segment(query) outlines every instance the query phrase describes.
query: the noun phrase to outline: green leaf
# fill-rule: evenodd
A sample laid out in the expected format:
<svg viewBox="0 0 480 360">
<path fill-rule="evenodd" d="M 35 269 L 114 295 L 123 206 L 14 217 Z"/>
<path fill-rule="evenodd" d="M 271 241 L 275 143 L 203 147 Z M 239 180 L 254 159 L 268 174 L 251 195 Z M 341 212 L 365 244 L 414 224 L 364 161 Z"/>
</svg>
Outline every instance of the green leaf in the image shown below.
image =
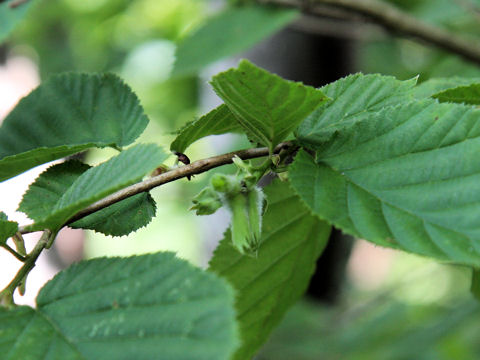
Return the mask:
<svg viewBox="0 0 480 360">
<path fill-rule="evenodd" d="M 243 129 L 229 108 L 224 104 L 223 104 L 196 120 L 185 125 L 179 132 L 177 136 L 170 146 L 170 150 L 184 153 L 188 146 L 189 146 L 197 140 L 210 135 L 218 135 L 231 132 L 241 132 Z"/>
<path fill-rule="evenodd" d="M 113 74 L 91 75 L 71 73 L 53 76 L 22 100 L 7 117 L 0 128 L 0 182 L 40 164 L 78 152 L 94 146 L 101 147 L 111 146 L 122 147 L 131 143 L 142 133 L 148 122 L 137 98 L 125 84 Z"/>
<path fill-rule="evenodd" d="M 448 78 L 433 78 L 426 81 L 416 86 L 413 90 L 413 94 L 414 98 L 419 100 L 424 99 L 430 97 L 435 94 L 451 88 L 453 88 L 464 85 L 468 85 L 480 82 L 480 78 L 471 78 L 453 77 Z"/>
<path fill-rule="evenodd" d="M 480 301 L 480 270 L 476 269 L 472 269 L 471 289 L 471 292 L 475 298 L 479 301 Z"/>
<path fill-rule="evenodd" d="M 127 258 L 102 258 L 81 262 L 60 273 L 43 288 L 38 296 L 36 310 L 26 307 L 18 307 L 11 310 L 0 308 L 0 350 L 6 360 L 21 359 L 35 360 L 39 359 L 116 359 L 190 359 L 221 360 L 228 359 L 237 342 L 232 290 L 225 282 L 213 275 L 193 267 L 185 261 L 175 258 L 172 253 L 159 253 Z"/>
<path fill-rule="evenodd" d="M 14 28 L 23 18 L 26 14 L 29 9 L 34 2 L 34 0 L 31 0 L 25 3 L 23 3 L 17 6 L 12 7 L 10 6 L 19 0 L 8 0 L 0 3 L 0 43 L 2 43 L 7 37 Z"/>
<path fill-rule="evenodd" d="M 466 86 L 461 86 L 445 90 L 435 94 L 431 96 L 437 99 L 441 102 L 448 102 L 461 103 L 473 105 L 480 105 L 480 83 L 477 83 Z"/>
<path fill-rule="evenodd" d="M 242 60 L 237 68 L 229 70 L 214 76 L 211 83 L 217 93 L 235 115 L 240 123 L 248 133 L 250 138 L 266 146 L 271 150 L 291 133 L 303 120 L 309 114 L 320 105 L 327 100 L 326 96 L 320 91 L 309 86 L 285 80 L 277 76 L 255 66 L 246 60 Z"/>
<path fill-rule="evenodd" d="M 57 201 L 52 209 L 28 228 L 31 230 L 39 230 L 47 228 L 55 230 L 62 225 L 77 212 L 108 195 L 117 191 L 140 180 L 146 174 L 152 171 L 168 157 L 159 147 L 153 144 L 139 144 L 124 151 L 104 163 L 89 169 L 79 176 Z"/>
<path fill-rule="evenodd" d="M 346 77 L 320 88 L 326 95 L 333 100 L 318 108 L 307 117 L 299 127 L 297 137 L 302 144 L 309 146 L 328 139 L 336 132 L 359 121 L 388 106 L 396 105 L 413 99 L 411 92 L 416 83 L 416 78 L 405 81 L 400 81 L 391 76 L 373 75 L 364 75 L 359 73 Z"/>
<path fill-rule="evenodd" d="M 229 230 L 215 252 L 210 264 L 210 270 L 227 279 L 236 291 L 237 320 L 239 321 L 242 344 L 232 359 L 250 359 L 267 339 L 273 328 L 278 324 L 289 307 L 293 305 L 303 294 L 314 271 L 316 261 L 325 247 L 330 231 L 328 224 L 311 215 L 309 211 L 293 193 L 287 184 L 278 181 L 265 189 L 268 200 L 268 207 L 264 217 L 261 244 L 256 258 L 246 255 L 242 255 L 231 245 L 231 235 Z"/>
<path fill-rule="evenodd" d="M 77 160 L 71 160 L 63 163 L 54 165 L 49 168 L 38 176 L 36 180 L 32 183 L 24 194 L 18 209 L 28 215 L 29 218 L 36 221 L 40 220 L 53 211 L 57 202 L 73 183 L 86 171 L 91 168 L 88 164 L 85 164 Z"/>
<path fill-rule="evenodd" d="M 119 202 L 92 214 L 69 225 L 70 227 L 75 228 L 91 229 L 106 235 L 117 236 L 122 236 L 130 233 L 148 225 L 156 213 L 156 205 L 154 200 L 149 193 L 141 193 Z"/>
<path fill-rule="evenodd" d="M 290 170 L 290 177 L 293 187 L 314 213 L 345 231 L 378 244 L 458 263 L 478 266 L 480 262 L 480 224 L 477 218 L 480 208 L 480 163 L 476 160 L 480 149 L 480 111 L 457 104 L 440 104 L 432 100 L 424 100 L 386 109 L 334 136 L 329 142 L 317 145 L 317 162 L 305 152 L 300 152 Z"/>
<path fill-rule="evenodd" d="M 18 230 L 18 223 L 13 221 L 9 221 L 7 215 L 3 212 L 0 211 L 0 244 L 5 244 L 6 240 L 14 235 Z"/>
<path fill-rule="evenodd" d="M 56 204 L 64 194 L 84 172 L 92 167 L 75 160 L 71 160 L 66 162 L 52 166 L 44 172 L 32 183 L 27 191 L 24 195 L 18 210 L 24 212 L 32 219 L 38 221 L 42 220 L 46 215 L 53 212 Z M 125 235 L 142 227 L 147 225 L 155 214 L 156 206 L 152 197 L 147 193 L 142 193 L 121 201 L 86 217 L 68 225 L 73 228 L 91 229 L 107 235 L 120 236 Z"/>
<path fill-rule="evenodd" d="M 207 20 L 204 25 L 183 40 L 179 45 L 176 52 L 176 60 L 172 76 L 178 76 L 193 75 L 209 64 L 222 58 L 233 55 L 247 49 L 280 29 L 295 19 L 298 15 L 298 11 L 261 6 L 244 6 L 240 7 L 231 7 Z"/>
</svg>

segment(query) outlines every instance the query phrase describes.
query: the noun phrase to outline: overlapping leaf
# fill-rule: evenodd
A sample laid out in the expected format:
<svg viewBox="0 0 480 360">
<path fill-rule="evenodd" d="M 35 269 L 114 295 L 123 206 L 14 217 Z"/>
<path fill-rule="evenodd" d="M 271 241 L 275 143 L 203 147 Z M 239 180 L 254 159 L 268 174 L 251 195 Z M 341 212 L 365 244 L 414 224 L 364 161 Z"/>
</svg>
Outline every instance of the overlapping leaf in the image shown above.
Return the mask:
<svg viewBox="0 0 480 360">
<path fill-rule="evenodd" d="M 73 183 L 86 171 L 92 167 L 79 161 L 75 160 L 71 160 L 66 162 L 49 167 L 47 170 L 40 174 L 38 178 L 32 183 L 24 194 L 18 209 L 28 215 L 31 219 L 36 221 L 40 220 L 53 211 L 57 202 Z"/>
<path fill-rule="evenodd" d="M 250 138 L 272 149 L 289 135 L 303 120 L 311 112 L 328 99 L 321 91 L 299 83 L 288 81 L 255 66 L 246 60 L 242 60 L 237 68 L 229 70 L 214 76 L 211 83 L 217 93 L 235 115 L 248 134 Z"/>
<path fill-rule="evenodd" d="M 121 80 L 112 74 L 97 75 L 75 74 L 71 73 L 54 76 L 45 82 L 21 101 L 7 117 L 0 128 L 0 181 L 7 179 L 37 165 L 81 151 L 93 146 L 101 147 L 110 146 L 121 147 L 132 143 L 146 127 L 148 121 L 137 98 Z"/>
<path fill-rule="evenodd" d="M 156 204 L 150 193 L 140 193 L 119 202 L 92 214 L 69 225 L 70 227 L 94 230 L 106 235 L 117 236 L 122 236 L 130 233 L 148 225 L 155 215 L 156 209 Z"/>
<path fill-rule="evenodd" d="M 231 7 L 207 20 L 204 25 L 182 41 L 179 45 L 176 52 L 176 61 L 173 72 L 173 76 L 191 75 L 197 73 L 205 66 L 224 57 L 233 55 L 247 49 L 282 28 L 298 16 L 298 12 L 294 10 L 257 6 L 243 6 L 241 7 Z"/>
<path fill-rule="evenodd" d="M 480 111 L 473 108 L 456 104 L 440 104 L 432 100 L 424 100 L 386 109 L 364 121 L 342 131 L 326 143 L 319 143 L 317 147 L 317 162 L 304 151 L 299 154 L 291 168 L 290 177 L 293 186 L 304 201 L 316 214 L 352 234 L 385 246 L 395 247 L 408 251 L 459 263 L 478 266 L 480 262 L 480 223 L 477 218 L 480 211 L 480 162 L 476 161 L 480 148 Z"/>
<path fill-rule="evenodd" d="M 218 135 L 231 132 L 239 132 L 243 129 L 236 119 L 234 115 L 226 105 L 222 104 L 205 115 L 194 121 L 188 124 L 180 130 L 178 135 L 171 145 L 170 150 L 183 153 L 187 148 L 189 146 L 197 140 L 210 135 Z"/>
<path fill-rule="evenodd" d="M 279 322 L 289 307 L 293 305 L 305 291 L 315 267 L 315 262 L 325 247 L 330 231 L 330 226 L 311 215 L 309 211 L 292 192 L 287 183 L 277 182 L 267 187 L 265 191 L 268 199 L 268 207 L 263 219 L 262 242 L 256 258 L 246 255 L 242 255 L 231 245 L 231 235 L 229 230 L 216 250 L 210 264 L 210 270 L 227 279 L 233 286 L 236 291 L 236 304 L 242 344 L 235 354 L 234 359 L 250 359 L 267 339 L 271 331 Z"/>
<path fill-rule="evenodd" d="M 480 83 L 476 83 L 469 85 L 465 86 L 461 86 L 449 89 L 442 91 L 431 96 L 437 99 L 441 102 L 448 102 L 461 103 L 473 105 L 480 105 Z"/>
<path fill-rule="evenodd" d="M 460 86 L 466 86 L 471 84 L 480 82 L 479 78 L 450 77 L 451 78 L 433 78 L 426 81 L 416 86 L 413 90 L 413 95 L 415 99 L 421 100 L 430 97 L 435 94 L 446 90 Z"/>
<path fill-rule="evenodd" d="M 40 220 L 50 213 L 54 211 L 56 204 L 63 195 L 82 174 L 91 167 L 76 160 L 71 160 L 51 167 L 41 174 L 29 188 L 25 194 L 19 207 L 19 211 L 24 211 L 32 220 Z M 89 229 L 109 235 L 119 236 L 125 235 L 142 227 L 147 225 L 155 214 L 156 206 L 152 197 L 146 193 L 142 193 L 121 201 L 73 223 L 69 227 Z"/>
<path fill-rule="evenodd" d="M 9 221 L 7 216 L 4 212 L 0 212 L 0 244 L 4 244 L 8 238 L 12 236 L 17 232 L 18 228 L 18 223 L 17 223 L 13 221 Z"/>
<path fill-rule="evenodd" d="M 178 359 L 221 360 L 228 359 L 237 344 L 235 318 L 233 306 L 233 292 L 226 282 L 213 275 L 193 267 L 185 261 L 177 259 L 170 253 L 159 253 L 127 258 L 103 258 L 82 262 L 60 273 L 42 289 L 37 299 L 37 309 L 19 307 L 8 310 L 0 308 L 0 351 L 4 360 L 31 359 L 96 359 L 107 360 L 154 359 L 161 358 L 174 360 Z"/>
<path fill-rule="evenodd" d="M 365 118 L 385 107 L 399 104 L 413 99 L 412 90 L 416 83 L 416 78 L 406 81 L 400 81 L 391 76 L 354 74 L 346 77 L 320 88 L 326 95 L 333 100 L 318 108 L 308 116 L 298 128 L 297 137 L 306 146 L 327 140 L 337 131 Z"/>
<path fill-rule="evenodd" d="M 146 174 L 152 171 L 169 156 L 154 144 L 139 144 L 124 151 L 115 157 L 100 165 L 89 169 L 79 176 L 62 195 L 55 203 L 53 207 L 44 209 L 48 211 L 29 228 L 39 230 L 45 228 L 56 229 L 63 224 L 77 212 L 92 203 L 122 188 L 138 181 Z M 32 197 L 29 201 L 28 209 L 34 208 L 35 203 L 39 202 L 39 197 Z M 22 208 L 26 208 L 25 204 Z"/>
<path fill-rule="evenodd" d="M 0 3 L 0 43 L 2 43 L 13 29 L 24 17 L 31 6 L 35 2 L 32 0 L 26 2 L 20 3 L 16 7 L 15 5 L 19 0 L 7 0 Z"/>
</svg>

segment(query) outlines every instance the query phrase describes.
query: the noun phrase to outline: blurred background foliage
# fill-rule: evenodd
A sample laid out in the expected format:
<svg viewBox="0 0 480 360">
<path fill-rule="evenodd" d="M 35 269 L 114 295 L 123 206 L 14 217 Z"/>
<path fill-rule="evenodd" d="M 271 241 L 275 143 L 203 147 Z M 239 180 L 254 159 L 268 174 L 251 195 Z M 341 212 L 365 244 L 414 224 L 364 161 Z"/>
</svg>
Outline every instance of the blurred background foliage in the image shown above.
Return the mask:
<svg viewBox="0 0 480 360">
<path fill-rule="evenodd" d="M 480 309 L 469 293 L 470 272 L 464 268 L 438 263 L 412 255 L 377 248 L 357 239 L 347 266 L 347 277 L 339 300 L 333 306 L 305 300 L 292 310 L 266 346 L 259 359 L 480 359 Z M 122 76 L 138 95 L 151 121 L 150 127 L 140 141 L 156 142 L 167 148 L 174 137 L 173 132 L 185 123 L 206 112 L 218 103 L 205 83 L 213 73 L 236 64 L 229 58 L 203 70 L 199 74 L 180 78 L 171 78 L 177 44 L 203 24 L 224 5 L 221 1 L 173 0 L 37 0 L 29 13 L 2 48 L 7 57 L 24 56 L 36 62 L 41 79 L 61 71 L 101 72 L 112 71 Z M 155 189 L 152 193 L 157 202 L 157 216 L 149 226 L 127 237 L 113 238 L 91 233 L 86 234 L 85 256 L 128 254 L 169 249 L 197 264 L 205 266 L 210 254 L 228 224 L 228 216 L 224 211 L 209 217 L 196 218 L 189 210 L 191 198 L 202 189 L 212 174 L 196 176 L 192 182 L 180 181 Z M 480 77 L 480 68 L 451 55 L 410 40 L 393 37 L 373 26 L 358 23 L 359 38 L 355 36 L 351 62 L 356 72 L 391 74 L 403 80 L 419 75 L 419 82 L 432 77 Z M 426 21 L 479 41 L 480 0 L 390 0 L 397 6 Z M 187 152 L 192 160 L 248 146 L 246 139 L 235 136 L 221 136 L 198 141 Z M 98 163 L 112 154 L 107 150 L 94 150 L 85 155 L 88 163 Z M 225 167 L 216 171 L 229 172 L 231 168 Z M 172 155 L 169 165 L 176 159 Z"/>
</svg>

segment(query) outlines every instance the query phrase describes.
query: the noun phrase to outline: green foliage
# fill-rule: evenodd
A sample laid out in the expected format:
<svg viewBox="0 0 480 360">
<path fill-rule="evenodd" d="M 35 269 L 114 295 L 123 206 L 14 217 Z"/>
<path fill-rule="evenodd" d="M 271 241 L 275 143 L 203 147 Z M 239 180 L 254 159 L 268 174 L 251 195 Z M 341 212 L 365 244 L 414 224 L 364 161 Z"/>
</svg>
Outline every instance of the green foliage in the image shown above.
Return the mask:
<svg viewBox="0 0 480 360">
<path fill-rule="evenodd" d="M 476 78 L 451 77 L 449 77 L 451 78 L 436 78 L 430 79 L 424 82 L 417 86 L 413 90 L 413 96 L 417 99 L 422 99 L 430 97 L 445 90 L 455 88 L 462 85 L 466 86 L 480 81 L 480 78 Z"/>
<path fill-rule="evenodd" d="M 480 355 L 480 347 L 474 336 L 479 332 L 480 308 L 478 304 L 470 300 L 462 300 L 451 306 L 405 304 L 393 298 L 378 297 L 369 303 L 364 303 L 353 309 L 347 310 L 343 307 L 324 307 L 304 302 L 294 307 L 276 331 L 258 358 L 281 360 L 310 360 L 343 358 L 359 360 L 410 359 L 426 360 L 477 359 Z"/>
<path fill-rule="evenodd" d="M 23 18 L 26 14 L 29 9 L 34 2 L 33 0 L 19 5 L 15 7 L 15 3 L 19 0 L 8 0 L 0 2 L 0 43 L 2 43 L 13 29 Z"/>
<path fill-rule="evenodd" d="M 47 228 L 55 230 L 63 224 L 77 212 L 92 203 L 124 187 L 139 181 L 144 175 L 149 173 L 164 161 L 168 155 L 163 152 L 160 148 L 152 144 L 139 144 L 124 151 L 115 157 L 100 165 L 89 169 L 79 176 L 61 196 L 50 210 L 29 227 L 29 229 L 36 230 Z M 29 199 L 29 203 L 41 201 L 40 199 L 32 195 Z M 41 187 L 41 183 L 36 185 Z M 135 225 L 133 228 L 140 227 Z"/>
<path fill-rule="evenodd" d="M 371 114 L 389 106 L 413 99 L 411 92 L 416 83 L 416 79 L 401 81 L 389 76 L 356 74 L 351 75 L 320 88 L 323 93 L 333 100 L 318 108 L 303 121 L 297 132 L 297 138 L 306 146 L 313 145 L 328 140 L 333 134 L 363 119 L 368 118 Z"/>
<path fill-rule="evenodd" d="M 255 66 L 244 59 L 236 69 L 232 69 L 214 76 L 211 82 L 214 89 L 234 114 L 251 139 L 267 147 L 272 151 L 274 147 L 288 136 L 302 121 L 311 112 L 328 99 L 321 91 L 305 85 L 285 80 L 277 76 Z"/>
<path fill-rule="evenodd" d="M 242 344 L 235 354 L 234 359 L 250 359 L 266 340 L 272 330 L 280 321 L 288 308 L 298 300 L 305 290 L 315 267 L 315 262 L 325 247 L 330 231 L 330 226 L 309 213 L 309 211 L 293 193 L 287 184 L 277 181 L 265 189 L 269 204 L 264 217 L 261 244 L 256 257 L 241 254 L 231 245 L 231 232 L 227 230 L 225 237 L 215 251 L 209 269 L 230 282 L 236 291 L 236 306 Z"/>
<path fill-rule="evenodd" d="M 242 128 L 229 108 L 224 104 L 222 104 L 205 115 L 194 121 L 187 124 L 179 131 L 177 136 L 170 146 L 170 150 L 184 153 L 188 146 L 189 146 L 197 140 L 210 135 L 218 135 L 231 132 L 241 132 Z"/>
<path fill-rule="evenodd" d="M 270 161 L 267 159 L 266 165 L 256 168 L 249 162 L 244 162 L 237 156 L 232 159 L 238 170 L 235 175 L 215 174 L 211 179 L 211 186 L 204 189 L 191 201 L 195 204 L 191 209 L 197 209 L 197 215 L 204 215 L 211 214 L 223 206 L 229 211 L 231 218 L 231 232 L 232 244 L 240 253 L 245 254 L 256 255 L 260 243 L 262 218 L 262 214 L 264 206 L 265 198 L 262 190 L 256 185 L 258 181 L 270 167 Z"/>
<path fill-rule="evenodd" d="M 316 160 L 303 151 L 297 157 L 290 173 L 293 187 L 315 213 L 349 233 L 379 244 L 458 263 L 478 266 L 480 262 L 479 226 L 475 216 L 480 209 L 478 186 L 480 167 L 475 155 L 480 150 L 480 129 L 477 125 L 480 112 L 470 107 L 454 104 L 439 104 L 434 101 L 426 100 L 388 108 L 342 131 L 327 142 L 317 144 Z"/>
<path fill-rule="evenodd" d="M 13 221 L 9 221 L 7 216 L 4 212 L 0 212 L 0 244 L 5 244 L 6 240 L 12 236 L 17 232 L 18 228 L 18 223 Z"/>
<path fill-rule="evenodd" d="M 431 96 L 437 99 L 441 102 L 448 102 L 461 103 L 473 105 L 480 105 L 480 84 L 478 83 L 465 86 L 461 86 L 449 89 L 442 91 Z"/>
<path fill-rule="evenodd" d="M 176 61 L 173 72 L 173 76 L 182 76 L 195 74 L 207 65 L 226 56 L 233 55 L 247 49 L 256 43 L 277 31 L 299 16 L 297 11 L 277 8 L 254 6 L 242 6 L 240 7 L 230 7 L 206 20 L 204 25 L 188 36 L 179 44 L 176 53 Z"/>
<path fill-rule="evenodd" d="M 35 182 L 30 185 L 21 202 L 18 210 L 27 214 L 32 220 L 40 221 L 47 214 L 54 212 L 55 206 L 65 193 L 85 171 L 92 168 L 90 166 L 75 160 L 71 160 L 66 162 L 52 166 L 40 175 Z M 142 193 L 121 201 L 88 216 L 69 225 L 70 227 L 77 228 L 91 229 L 104 234 L 118 236 L 125 235 L 139 228 L 147 225 L 155 214 L 156 207 L 154 201 L 148 193 Z"/>
<path fill-rule="evenodd" d="M 233 306 L 233 292 L 226 282 L 213 275 L 197 269 L 170 253 L 159 253 L 127 258 L 102 258 L 81 262 L 60 273 L 43 288 L 37 298 L 37 310 L 21 306 L 10 310 L 0 308 L 0 350 L 5 359 L 149 359 L 159 358 L 182 359 L 188 358 L 185 351 L 195 354 L 195 359 L 227 359 L 234 350 L 237 343 Z"/>
<path fill-rule="evenodd" d="M 37 221 L 43 218 L 45 214 L 51 213 L 62 196 L 83 173 L 92 167 L 77 160 L 70 160 L 53 166 L 52 166 L 38 176 L 36 180 L 32 183 L 24 194 L 18 210 L 24 212 L 31 219 Z"/>
<path fill-rule="evenodd" d="M 214 174 L 209 186 L 192 200 L 198 215 L 212 214 L 222 205 L 231 212 L 231 225 L 214 254 L 208 273 L 164 253 L 127 258 L 99 259 L 76 264 L 48 283 L 37 298 L 37 309 L 13 306 L 13 292 L 21 287 L 43 249 L 50 246 L 57 231 L 88 206 L 140 180 L 168 158 L 156 144 L 137 144 L 95 168 L 74 160 L 52 166 L 40 175 L 25 194 L 19 209 L 35 220 L 34 224 L 19 227 L 0 212 L 0 244 L 24 263 L 13 280 L 0 294 L 0 352 L 10 359 L 76 358 L 85 359 L 229 359 L 253 358 L 287 311 L 305 292 L 317 260 L 326 245 L 332 225 L 377 244 L 473 267 L 472 292 L 479 297 L 480 231 L 477 214 L 480 210 L 480 165 L 476 159 L 480 149 L 480 110 L 471 105 L 479 105 L 479 79 L 464 78 L 429 80 L 418 86 L 415 78 L 404 82 L 388 76 L 354 74 L 318 89 L 282 79 L 243 60 L 238 67 L 214 76 L 212 86 L 225 103 L 181 129 L 170 150 L 183 153 L 192 143 L 206 136 L 234 132 L 245 133 L 252 142 L 269 148 L 241 151 L 245 158 L 266 157 L 263 162 L 245 161 L 230 155 L 200 161 L 185 169 L 168 168 L 167 182 L 233 161 L 237 169 L 236 175 Z M 23 99 L 0 126 L 0 182 L 35 166 L 94 147 L 112 147 L 119 150 L 133 143 L 149 122 L 135 94 L 117 76 L 66 73 L 52 77 Z M 190 112 L 195 104 L 196 81 L 193 76 L 207 64 L 247 48 L 292 21 L 298 12 L 254 5 L 254 1 L 230 1 L 234 5 L 209 19 L 179 44 L 173 76 L 188 78 L 161 80 L 157 66 L 166 77 L 168 61 L 159 65 L 156 58 L 144 62 L 150 69 L 133 84 L 144 91 L 156 89 L 146 97 L 160 115 L 176 122 L 186 114 L 177 104 L 186 104 Z M 115 29 L 124 28 L 137 12 L 146 16 L 165 7 L 152 0 L 134 3 L 74 2 L 89 17 L 100 8 L 99 13 L 81 24 L 47 22 L 59 37 L 78 39 L 97 23 L 111 30 L 104 40 L 91 38 L 77 47 L 67 40 L 53 41 L 50 49 L 74 49 L 59 62 L 88 66 L 121 68 L 122 59 L 139 37 L 158 38 L 158 33 L 146 27 L 115 38 Z M 385 317 L 396 326 L 409 313 L 395 307 L 362 323 L 361 331 L 341 329 L 345 335 L 323 336 L 332 350 L 346 345 L 370 358 L 413 358 L 420 340 L 429 358 L 441 358 L 426 348 L 438 334 L 478 311 L 466 301 L 451 319 L 427 322 L 427 331 L 411 332 L 379 326 Z M 123 199 L 70 225 L 121 237 L 147 224 L 155 214 L 156 205 L 148 192 Z M 176 18 L 189 14 L 161 40 L 163 50 L 199 19 L 172 2 L 165 1 Z M 22 4 L 14 17 L 3 19 L 8 1 L 0 3 L 0 40 L 28 6 Z M 45 231 L 28 255 L 17 232 Z M 271 170 L 290 182 L 276 180 L 263 191 L 257 182 Z M 375 341 L 383 333 L 399 342 L 386 349 Z M 438 11 L 430 20 L 447 24 L 448 17 Z M 19 255 L 4 244 L 14 234 Z M 91 50 L 90 44 L 101 50 L 91 58 L 84 55 Z M 134 54 L 130 56 L 124 68 L 135 68 Z M 312 357 L 339 357 L 333 350 Z M 302 358 L 286 351 L 273 357 Z M 145 181 L 141 186 L 158 186 L 157 178 Z M 274 148 L 286 138 L 291 142 L 280 150 Z M 114 60 L 101 58 L 115 48 Z M 442 9 L 458 7 L 442 0 Z M 187 103 L 178 94 L 190 94 Z M 405 7 L 418 9 L 413 0 Z M 70 7 L 64 3 L 58 12 Z"/>
<path fill-rule="evenodd" d="M 121 236 L 126 235 L 143 227 L 147 226 L 155 215 L 156 209 L 155 201 L 149 193 L 140 193 L 114 204 L 77 221 L 69 225 L 70 227 L 94 230 L 106 235 L 117 236 Z"/>
<path fill-rule="evenodd" d="M 197 215 L 209 215 L 215 213 L 218 209 L 222 207 L 222 202 L 219 193 L 211 187 L 206 187 L 198 194 L 192 199 L 193 206 L 188 210 L 195 210 Z"/>
<path fill-rule="evenodd" d="M 76 153 L 91 147 L 123 147 L 133 142 L 146 127 L 148 121 L 137 98 L 119 78 L 111 74 L 97 75 L 75 74 L 64 74 L 51 77 L 21 101 L 7 117 L 0 128 L 0 182 L 40 164 Z"/>
</svg>

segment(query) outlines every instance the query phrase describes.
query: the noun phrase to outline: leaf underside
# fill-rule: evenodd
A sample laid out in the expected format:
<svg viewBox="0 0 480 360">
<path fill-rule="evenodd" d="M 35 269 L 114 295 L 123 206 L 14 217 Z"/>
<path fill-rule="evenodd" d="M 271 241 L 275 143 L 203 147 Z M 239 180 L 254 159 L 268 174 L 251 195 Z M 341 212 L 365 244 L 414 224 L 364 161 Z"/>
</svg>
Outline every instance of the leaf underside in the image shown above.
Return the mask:
<svg viewBox="0 0 480 360">
<path fill-rule="evenodd" d="M 325 247 L 330 231 L 330 226 L 309 213 L 309 211 L 293 193 L 287 183 L 276 182 L 265 189 L 268 200 L 268 207 L 263 220 L 261 245 L 257 257 L 240 254 L 231 244 L 231 234 L 229 229 L 211 259 L 209 269 L 228 280 L 237 292 L 236 306 L 242 344 L 232 359 L 250 359 L 267 339 L 274 327 L 278 324 L 289 307 L 293 305 L 302 295 L 308 286 L 309 280 L 314 271 L 316 261 Z"/>
<path fill-rule="evenodd" d="M 197 140 L 210 135 L 218 135 L 233 132 L 241 132 L 243 128 L 238 122 L 233 114 L 225 104 L 222 104 L 205 115 L 194 121 L 185 125 L 179 132 L 177 136 L 170 146 L 170 150 L 184 153 L 189 146 Z"/>
<path fill-rule="evenodd" d="M 298 83 L 288 81 L 255 66 L 246 60 L 242 60 L 237 68 L 228 70 L 213 77 L 211 83 L 217 94 L 221 97 L 243 127 L 251 139 L 267 147 L 271 150 L 291 133 L 302 121 L 306 116 L 323 103 L 327 101 L 327 97 L 318 89 Z"/>
<path fill-rule="evenodd" d="M 109 146 L 122 147 L 131 143 L 144 131 L 148 121 L 138 100 L 129 87 L 113 74 L 93 75 L 68 73 L 51 77 L 26 97 L 22 99 L 7 117 L 0 128 L 0 182 L 40 164 L 82 151 L 90 147 L 104 147 Z"/>
<path fill-rule="evenodd" d="M 295 19 L 298 15 L 298 11 L 254 5 L 254 6 L 231 7 L 207 20 L 205 24 L 182 41 L 179 45 L 176 52 L 176 60 L 172 75 L 177 76 L 194 75 L 207 65 L 222 58 L 233 55 L 247 49 L 277 31 Z"/>
<path fill-rule="evenodd" d="M 11 310 L 0 308 L 0 351 L 4 360 L 31 359 L 116 359 L 176 359 L 225 360 L 233 351 L 237 342 L 233 304 L 233 294 L 228 284 L 213 275 L 193 267 L 185 261 L 176 259 L 172 253 L 158 253 L 127 258 L 101 258 L 82 262 L 60 273 L 43 288 L 38 296 L 36 310 L 26 307 L 18 307 Z"/>
<path fill-rule="evenodd" d="M 427 100 L 385 109 L 377 114 L 339 133 L 327 142 L 316 144 L 317 156 L 316 161 L 304 151 L 300 152 L 291 168 L 290 175 L 292 185 L 303 200 L 316 214 L 347 232 L 378 244 L 457 263 L 478 266 L 480 262 L 480 223 L 477 215 L 480 211 L 480 162 L 476 161 L 480 148 L 480 111 L 473 108 L 456 104 L 439 104 L 435 101 Z"/>
<path fill-rule="evenodd" d="M 139 144 L 124 151 L 100 165 L 89 169 L 84 172 L 79 176 L 75 180 L 70 186 L 55 203 L 53 207 L 33 224 L 28 228 L 31 230 L 39 230 L 47 228 L 55 230 L 80 210 L 112 193 L 138 181 L 146 174 L 152 171 L 168 157 L 159 147 L 153 144 Z M 35 201 L 40 200 L 35 197 Z"/>
<path fill-rule="evenodd" d="M 148 225 L 155 215 L 156 211 L 156 204 L 150 193 L 140 193 L 110 206 L 68 225 L 69 227 L 76 228 L 88 229 L 105 234 L 105 235 L 118 236 L 128 235 L 130 233 Z"/>
</svg>

